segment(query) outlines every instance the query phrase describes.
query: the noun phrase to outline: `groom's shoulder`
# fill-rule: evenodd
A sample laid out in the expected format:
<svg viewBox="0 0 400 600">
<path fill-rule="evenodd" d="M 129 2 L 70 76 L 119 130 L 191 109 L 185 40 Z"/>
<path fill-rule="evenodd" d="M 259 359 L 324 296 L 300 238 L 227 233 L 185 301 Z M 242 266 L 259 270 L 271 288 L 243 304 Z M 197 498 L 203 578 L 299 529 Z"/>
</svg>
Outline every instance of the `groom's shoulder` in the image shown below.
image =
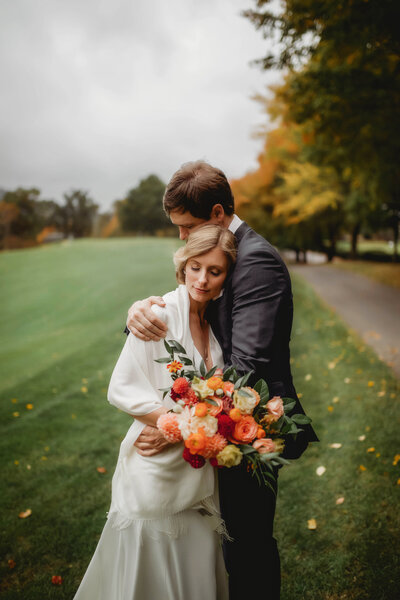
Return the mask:
<svg viewBox="0 0 400 600">
<path fill-rule="evenodd" d="M 286 271 L 286 266 L 277 249 L 267 240 L 245 223 L 243 229 L 241 237 L 239 238 L 237 260 L 238 264 L 257 258 L 263 261 L 277 263 L 282 266 L 283 270 Z"/>
</svg>

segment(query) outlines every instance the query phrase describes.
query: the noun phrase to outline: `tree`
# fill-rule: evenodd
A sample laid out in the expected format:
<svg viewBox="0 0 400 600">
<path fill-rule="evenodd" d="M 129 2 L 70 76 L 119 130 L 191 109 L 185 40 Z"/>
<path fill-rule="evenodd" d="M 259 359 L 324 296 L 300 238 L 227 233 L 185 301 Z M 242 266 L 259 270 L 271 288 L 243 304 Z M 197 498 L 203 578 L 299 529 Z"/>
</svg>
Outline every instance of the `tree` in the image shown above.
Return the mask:
<svg viewBox="0 0 400 600">
<path fill-rule="evenodd" d="M 9 223 L 8 234 L 26 239 L 33 239 L 41 228 L 40 220 L 36 210 L 36 206 L 40 191 L 36 188 L 24 189 L 26 188 L 18 188 L 13 191 L 6 191 L 3 196 L 2 202 L 13 205 L 17 208 L 17 211 L 14 210 L 14 217 Z"/>
<path fill-rule="evenodd" d="M 336 170 L 338 178 L 349 168 L 356 179 L 369 181 L 369 187 L 375 189 L 375 198 L 370 192 L 359 195 L 356 204 L 359 209 L 364 202 L 364 214 L 376 209 L 376 204 L 400 207 L 400 173 L 398 161 L 400 154 L 400 40 L 398 33 L 400 6 L 396 0 L 342 0 L 340 4 L 326 0 L 284 0 L 281 4 L 282 10 L 278 15 L 271 10 L 271 0 L 257 0 L 257 10 L 246 11 L 245 15 L 267 36 L 275 37 L 274 50 L 258 62 L 266 69 L 277 66 L 288 68 L 289 72 L 286 85 L 281 89 L 281 99 L 287 105 L 289 117 L 307 131 L 311 141 L 303 155 L 305 159 L 319 166 L 328 166 Z M 360 224 L 354 223 L 354 237 Z M 345 196 L 350 199 L 350 194 L 345 189 Z"/>
<path fill-rule="evenodd" d="M 155 234 L 157 230 L 165 229 L 171 224 L 163 211 L 162 200 L 165 189 L 165 184 L 155 175 L 151 175 L 146 178 L 141 180 L 136 188 L 131 189 L 123 200 L 117 201 L 116 206 L 118 217 L 123 231 L 144 234 Z"/>
<path fill-rule="evenodd" d="M 0 200 L 0 224 L 1 228 L 0 233 L 0 239 L 2 242 L 4 249 L 8 249 L 8 239 L 10 232 L 11 225 L 17 218 L 19 213 L 19 209 L 17 205 L 13 203 Z"/>
<path fill-rule="evenodd" d="M 61 207 L 63 225 L 62 225 L 64 233 L 79 238 L 90 235 L 92 230 L 94 219 L 98 210 L 98 206 L 89 196 L 87 191 L 75 190 L 65 194 L 64 195 L 65 204 Z"/>
</svg>

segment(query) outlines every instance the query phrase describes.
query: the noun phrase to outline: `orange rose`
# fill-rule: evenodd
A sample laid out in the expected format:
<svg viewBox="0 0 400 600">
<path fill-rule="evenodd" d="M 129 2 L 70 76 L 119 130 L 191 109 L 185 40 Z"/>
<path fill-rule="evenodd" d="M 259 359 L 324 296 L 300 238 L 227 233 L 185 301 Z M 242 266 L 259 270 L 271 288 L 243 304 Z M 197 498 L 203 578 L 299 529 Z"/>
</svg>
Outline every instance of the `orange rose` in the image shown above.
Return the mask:
<svg viewBox="0 0 400 600">
<path fill-rule="evenodd" d="M 223 382 L 221 378 L 216 376 L 213 376 L 207 380 L 207 383 L 208 387 L 215 391 L 218 389 L 222 389 L 223 387 Z"/>
<path fill-rule="evenodd" d="M 231 396 L 234 390 L 234 385 L 232 382 L 228 381 L 224 382 L 223 383 L 223 390 L 225 395 Z"/>
<path fill-rule="evenodd" d="M 229 415 L 232 420 L 236 422 L 238 422 L 242 417 L 240 410 L 236 408 L 234 408 L 230 410 Z"/>
<path fill-rule="evenodd" d="M 192 433 L 185 441 L 185 445 L 189 450 L 191 454 L 196 454 L 201 452 L 206 446 L 207 442 L 207 438 L 204 432 L 204 429 L 200 427 L 197 433 Z"/>
<path fill-rule="evenodd" d="M 249 415 L 245 415 L 236 424 L 233 433 L 233 437 L 238 441 L 242 443 L 250 443 L 257 435 L 258 427 L 259 427 L 257 423 L 253 417 Z"/>
<path fill-rule="evenodd" d="M 198 417 L 204 417 L 208 412 L 208 406 L 205 402 L 201 402 L 201 403 L 196 404 L 195 409 L 195 415 Z"/>
</svg>

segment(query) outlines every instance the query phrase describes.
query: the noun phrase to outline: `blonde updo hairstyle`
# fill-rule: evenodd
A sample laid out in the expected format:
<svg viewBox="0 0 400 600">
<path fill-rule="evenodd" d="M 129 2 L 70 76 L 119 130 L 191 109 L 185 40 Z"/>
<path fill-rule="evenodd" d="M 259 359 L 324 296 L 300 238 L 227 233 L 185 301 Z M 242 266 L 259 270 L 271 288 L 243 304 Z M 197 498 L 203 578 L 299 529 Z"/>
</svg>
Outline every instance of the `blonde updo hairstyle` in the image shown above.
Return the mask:
<svg viewBox="0 0 400 600">
<path fill-rule="evenodd" d="M 190 234 L 187 239 L 186 244 L 176 251 L 173 258 L 175 266 L 177 282 L 181 284 L 185 284 L 185 268 L 188 260 L 207 253 L 217 247 L 220 247 L 225 254 L 228 261 L 228 268 L 236 261 L 236 242 L 235 237 L 229 230 L 218 225 L 209 224 L 211 225 L 205 225 Z"/>
</svg>

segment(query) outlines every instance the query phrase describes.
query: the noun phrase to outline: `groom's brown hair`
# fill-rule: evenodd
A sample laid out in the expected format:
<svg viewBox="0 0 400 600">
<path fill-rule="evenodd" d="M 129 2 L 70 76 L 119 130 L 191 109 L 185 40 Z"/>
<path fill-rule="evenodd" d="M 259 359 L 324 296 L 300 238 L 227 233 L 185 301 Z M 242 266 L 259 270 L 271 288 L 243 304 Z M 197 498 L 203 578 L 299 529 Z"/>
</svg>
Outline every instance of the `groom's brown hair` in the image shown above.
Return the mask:
<svg viewBox="0 0 400 600">
<path fill-rule="evenodd" d="M 228 181 L 224 173 L 220 170 L 203 161 L 187 162 L 173 175 L 166 188 L 163 199 L 164 210 L 168 216 L 172 210 L 177 210 L 182 213 L 188 211 L 192 216 L 208 220 L 214 205 L 221 204 L 228 217 L 234 213 L 234 198 Z"/>
</svg>

